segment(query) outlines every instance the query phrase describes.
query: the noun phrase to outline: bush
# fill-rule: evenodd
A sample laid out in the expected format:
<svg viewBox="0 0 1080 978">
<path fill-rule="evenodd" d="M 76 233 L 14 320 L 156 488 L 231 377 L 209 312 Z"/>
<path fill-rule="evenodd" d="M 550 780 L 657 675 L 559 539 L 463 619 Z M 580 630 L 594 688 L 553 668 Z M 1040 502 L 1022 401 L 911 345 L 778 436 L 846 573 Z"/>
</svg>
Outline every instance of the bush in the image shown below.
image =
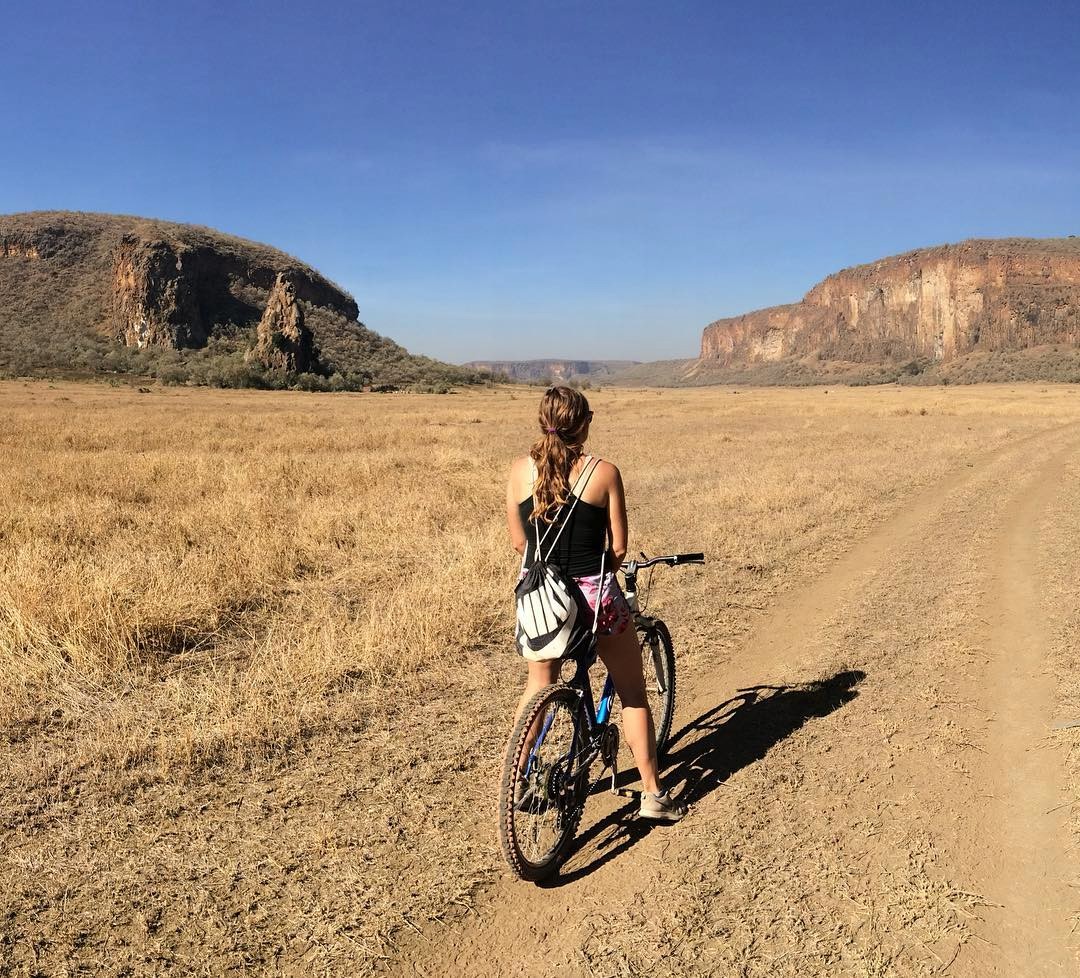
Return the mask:
<svg viewBox="0 0 1080 978">
<path fill-rule="evenodd" d="M 263 369 L 255 363 L 246 361 L 240 356 L 213 360 L 206 371 L 206 383 L 210 386 L 222 388 L 262 388 L 267 387 Z"/>
<path fill-rule="evenodd" d="M 327 392 L 331 389 L 329 381 L 325 378 L 313 373 L 302 373 L 292 376 L 292 386 L 296 389 L 311 392 Z"/>
<path fill-rule="evenodd" d="M 162 383 L 169 386 L 180 386 L 184 385 L 188 382 L 189 376 L 188 371 L 181 365 L 170 365 L 160 368 L 157 372 L 157 379 Z"/>
</svg>

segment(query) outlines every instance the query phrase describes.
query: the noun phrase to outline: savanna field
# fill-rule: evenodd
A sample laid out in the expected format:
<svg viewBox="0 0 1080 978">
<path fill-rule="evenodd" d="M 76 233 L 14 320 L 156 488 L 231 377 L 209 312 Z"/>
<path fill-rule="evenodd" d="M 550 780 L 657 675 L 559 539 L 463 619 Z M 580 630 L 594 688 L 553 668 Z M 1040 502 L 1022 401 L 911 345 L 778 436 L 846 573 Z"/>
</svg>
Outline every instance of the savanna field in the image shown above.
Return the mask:
<svg viewBox="0 0 1080 978">
<path fill-rule="evenodd" d="M 511 892 L 494 838 L 494 783 L 524 669 L 512 651 L 511 593 L 517 562 L 505 535 L 504 481 L 509 462 L 535 438 L 539 388 L 503 387 L 435 395 L 317 394 L 4 382 L 0 397 L 0 975 L 305 974 L 354 975 L 408 968 L 423 954 L 436 975 L 440 943 L 499 914 L 492 893 Z M 682 690 L 675 726 L 695 719 L 690 704 L 734 668 L 753 671 L 743 645 L 769 615 L 913 503 L 999 457 L 1003 483 L 1020 485 L 1047 445 L 1060 455 L 1080 415 L 1080 387 L 1024 385 L 963 388 L 592 390 L 592 451 L 619 464 L 626 481 L 632 552 L 705 551 L 704 567 L 655 572 L 649 601 L 674 633 Z M 951 974 L 961 973 L 989 896 L 965 885 L 943 847 L 859 821 L 864 845 L 888 845 L 908 869 L 827 866 L 810 827 L 788 851 L 795 864 L 777 867 L 778 825 L 797 826 L 808 776 L 767 766 L 803 763 L 815 720 L 729 774 L 676 829 L 618 853 L 581 885 L 633 867 L 658 837 L 692 854 L 693 886 L 684 879 L 651 914 L 648 893 L 619 898 L 604 889 L 595 928 L 564 933 L 567 973 L 753 974 L 932 974 L 957 951 Z M 975 578 L 907 608 L 880 654 L 908 658 L 906 689 L 917 703 L 966 616 L 989 585 Z M 832 717 L 859 717 L 855 709 L 903 710 L 896 696 L 873 696 L 875 679 L 896 667 L 864 662 L 869 616 L 854 615 L 819 660 L 780 678 L 810 682 L 859 668 L 867 677 L 857 700 Z M 865 917 L 828 892 L 818 904 L 798 880 L 887 876 L 895 898 Z M 959 578 L 970 571 L 931 523 L 912 522 L 890 570 L 915 557 Z M 881 711 L 850 733 L 895 745 L 909 724 Z M 580 915 L 588 903 L 573 890 L 528 890 L 528 898 Z M 1055 703 L 1075 702 L 1060 642 Z M 959 716 L 933 744 L 976 743 Z M 1068 548 L 1059 541 L 1047 580 L 1067 581 Z M 1056 642 L 1075 626 L 1065 613 L 1046 616 Z M 738 793 L 757 813 L 752 821 L 724 809 Z M 845 829 L 832 826 L 833 848 L 847 853 Z M 757 802 L 788 797 L 791 810 Z"/>
</svg>

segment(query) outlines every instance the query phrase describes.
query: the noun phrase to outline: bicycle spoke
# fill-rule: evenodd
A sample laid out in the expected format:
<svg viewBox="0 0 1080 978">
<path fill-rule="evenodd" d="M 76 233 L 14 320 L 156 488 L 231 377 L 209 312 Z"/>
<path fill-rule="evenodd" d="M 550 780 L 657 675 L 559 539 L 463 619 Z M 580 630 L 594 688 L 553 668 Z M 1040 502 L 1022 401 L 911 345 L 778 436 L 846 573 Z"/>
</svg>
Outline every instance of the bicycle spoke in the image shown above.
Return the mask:
<svg viewBox="0 0 1080 978">
<path fill-rule="evenodd" d="M 565 702 L 553 702 L 533 724 L 540 731 L 530 749 L 529 771 L 524 787 L 528 803 L 514 813 L 515 831 L 522 849 L 522 855 L 531 862 L 540 863 L 547 859 L 562 843 L 562 827 L 565 817 L 564 806 L 572 803 L 570 785 L 579 752 L 576 738 L 573 712 Z"/>
</svg>

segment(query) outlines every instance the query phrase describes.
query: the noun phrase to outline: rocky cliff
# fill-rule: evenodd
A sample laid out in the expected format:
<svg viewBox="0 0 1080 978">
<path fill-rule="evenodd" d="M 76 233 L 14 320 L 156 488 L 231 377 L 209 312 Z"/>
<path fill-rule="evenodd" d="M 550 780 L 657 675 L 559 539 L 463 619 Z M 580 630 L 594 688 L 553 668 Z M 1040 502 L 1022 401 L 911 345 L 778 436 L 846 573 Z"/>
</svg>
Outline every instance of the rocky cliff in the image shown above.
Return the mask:
<svg viewBox="0 0 1080 978">
<path fill-rule="evenodd" d="M 1017 350 L 1044 344 L 1080 344 L 1080 238 L 978 240 L 915 251 L 832 274 L 809 291 L 800 303 L 764 309 L 717 321 L 704 328 L 700 358 L 729 368 L 802 357 L 870 363 L 921 359 L 942 362 L 975 352 Z"/>
<path fill-rule="evenodd" d="M 355 299 L 312 268 L 279 250 L 205 228 L 133 217 L 62 212 L 0 215 L 0 372 L 101 371 L 157 375 L 159 371 L 188 382 L 237 383 L 289 382 L 267 379 L 269 374 L 336 376 L 335 387 L 469 382 L 468 372 L 411 354 L 360 324 Z"/>
<path fill-rule="evenodd" d="M 293 303 L 300 301 L 324 307 L 350 321 L 356 320 L 359 312 L 352 297 L 293 260 L 282 261 L 227 252 L 218 247 L 128 233 L 123 237 L 113 253 L 113 333 L 119 341 L 139 347 L 151 345 L 181 349 L 202 347 L 214 333 L 246 326 L 260 319 L 259 301 L 265 295 L 267 303 L 285 280 Z"/>
</svg>

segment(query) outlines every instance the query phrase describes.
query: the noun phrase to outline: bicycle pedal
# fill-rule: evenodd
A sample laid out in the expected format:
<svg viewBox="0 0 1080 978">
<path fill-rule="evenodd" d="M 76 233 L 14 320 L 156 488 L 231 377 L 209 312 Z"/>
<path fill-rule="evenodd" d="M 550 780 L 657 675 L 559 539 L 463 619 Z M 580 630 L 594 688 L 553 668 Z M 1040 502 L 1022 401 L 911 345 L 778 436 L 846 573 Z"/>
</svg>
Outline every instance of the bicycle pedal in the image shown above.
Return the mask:
<svg viewBox="0 0 1080 978">
<path fill-rule="evenodd" d="M 641 795 L 641 791 L 627 788 L 618 788 L 612 787 L 612 793 L 621 797 L 636 799 L 640 800 Z"/>
</svg>

